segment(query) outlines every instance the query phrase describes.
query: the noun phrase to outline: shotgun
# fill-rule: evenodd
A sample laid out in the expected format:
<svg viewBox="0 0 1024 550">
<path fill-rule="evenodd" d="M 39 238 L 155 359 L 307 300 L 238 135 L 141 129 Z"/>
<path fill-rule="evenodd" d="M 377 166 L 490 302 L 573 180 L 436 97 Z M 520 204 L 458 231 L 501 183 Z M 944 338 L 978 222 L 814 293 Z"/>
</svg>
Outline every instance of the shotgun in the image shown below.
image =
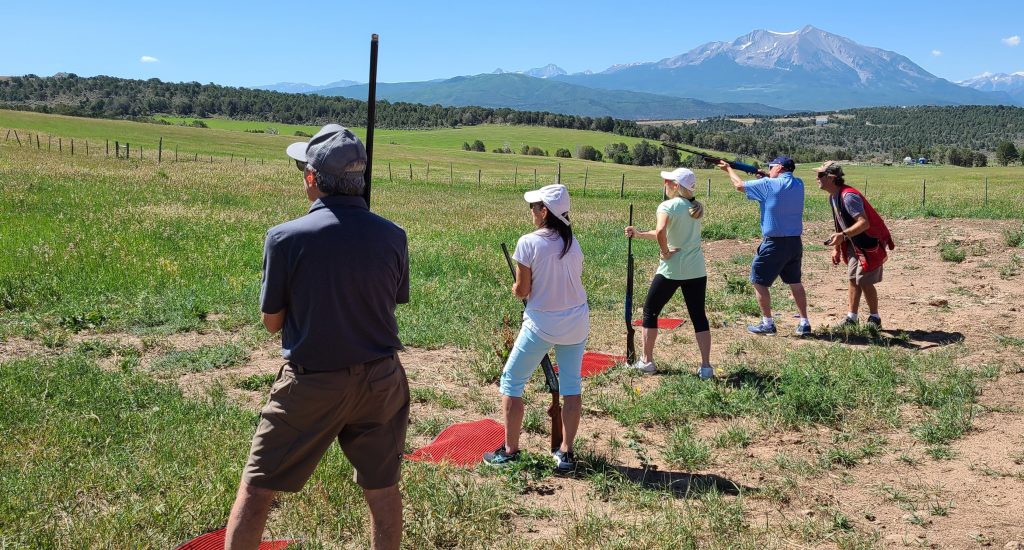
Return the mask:
<svg viewBox="0 0 1024 550">
<path fill-rule="evenodd" d="M 551 393 L 551 404 L 547 412 L 551 420 L 551 447 L 552 453 L 560 448 L 563 438 L 561 416 L 561 407 L 559 395 L 559 379 L 546 352 L 540 363 L 545 377 L 545 385 Z M 514 283 L 516 279 L 516 275 L 514 266 L 505 243 L 500 243 Z M 522 299 L 523 305 L 526 306 L 528 300 Z"/>
<path fill-rule="evenodd" d="M 370 68 L 368 89 L 367 110 L 367 122 L 366 139 L 364 145 L 366 150 L 367 158 L 364 175 L 364 179 L 365 185 L 363 195 L 365 201 L 368 209 L 370 205 L 372 182 L 372 159 L 375 121 L 375 110 L 376 82 L 378 50 L 378 34 L 372 34 L 370 50 Z"/>
<path fill-rule="evenodd" d="M 730 166 L 734 169 L 745 172 L 749 174 L 756 175 L 763 177 L 768 177 L 767 173 L 752 165 L 736 161 L 732 161 L 697 150 L 666 142 L 662 142 L 662 146 L 681 151 L 690 153 L 701 157 L 706 163 L 716 165 L 721 161 L 725 161 Z"/>
<path fill-rule="evenodd" d="M 634 276 L 634 258 L 632 252 L 632 237 L 628 237 L 627 274 L 625 303 L 624 308 L 624 315 L 627 335 L 626 348 L 626 362 L 631 365 L 636 361 L 635 352 L 635 330 L 632 323 L 633 306 Z M 631 202 L 629 209 L 629 226 L 633 226 L 633 206 Z"/>
</svg>

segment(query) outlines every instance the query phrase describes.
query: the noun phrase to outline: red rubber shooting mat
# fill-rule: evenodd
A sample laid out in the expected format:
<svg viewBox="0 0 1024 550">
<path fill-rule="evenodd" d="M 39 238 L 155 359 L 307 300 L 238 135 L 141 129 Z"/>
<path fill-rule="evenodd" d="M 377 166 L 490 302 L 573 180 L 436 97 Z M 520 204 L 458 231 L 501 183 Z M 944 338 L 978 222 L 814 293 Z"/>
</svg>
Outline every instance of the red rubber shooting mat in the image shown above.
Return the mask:
<svg viewBox="0 0 1024 550">
<path fill-rule="evenodd" d="M 668 318 L 659 318 L 657 321 L 658 329 L 667 329 L 669 330 L 674 329 L 684 323 L 684 319 Z M 633 321 L 633 326 L 639 326 L 642 324 L 642 320 L 638 319 Z"/>
<path fill-rule="evenodd" d="M 625 362 L 625 356 L 612 355 L 593 352 L 585 352 L 583 356 L 581 371 L 581 377 L 587 377 L 599 374 L 609 369 L 616 364 Z"/>
<path fill-rule="evenodd" d="M 410 460 L 439 463 L 444 462 L 463 467 L 472 467 L 481 462 L 485 452 L 493 451 L 504 443 L 504 426 L 491 419 L 483 419 L 472 422 L 455 424 L 446 428 L 429 444 L 405 456 Z"/>
<path fill-rule="evenodd" d="M 223 550 L 225 547 L 226 529 L 222 528 L 221 529 L 204 534 L 180 545 L 174 550 Z M 262 541 L 257 548 L 260 550 L 281 550 L 286 548 L 299 540 L 280 540 Z"/>
</svg>

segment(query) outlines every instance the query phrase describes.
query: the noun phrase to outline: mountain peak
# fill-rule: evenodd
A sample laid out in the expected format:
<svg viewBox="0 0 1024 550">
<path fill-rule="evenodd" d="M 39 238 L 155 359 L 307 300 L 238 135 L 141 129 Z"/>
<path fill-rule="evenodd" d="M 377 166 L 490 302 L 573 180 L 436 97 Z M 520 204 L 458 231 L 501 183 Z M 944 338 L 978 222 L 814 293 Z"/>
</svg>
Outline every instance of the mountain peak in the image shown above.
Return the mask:
<svg viewBox="0 0 1024 550">
<path fill-rule="evenodd" d="M 526 75 L 541 78 L 549 78 L 555 76 L 559 76 L 568 74 L 566 71 L 554 64 L 550 63 L 542 67 L 530 69 L 522 72 Z"/>
</svg>

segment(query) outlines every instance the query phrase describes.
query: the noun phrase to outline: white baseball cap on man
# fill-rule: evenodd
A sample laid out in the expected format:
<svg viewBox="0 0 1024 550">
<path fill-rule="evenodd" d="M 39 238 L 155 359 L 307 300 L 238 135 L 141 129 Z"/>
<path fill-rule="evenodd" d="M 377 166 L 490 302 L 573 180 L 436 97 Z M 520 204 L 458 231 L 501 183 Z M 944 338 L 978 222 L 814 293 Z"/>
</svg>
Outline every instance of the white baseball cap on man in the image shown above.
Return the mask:
<svg viewBox="0 0 1024 550">
<path fill-rule="evenodd" d="M 538 190 L 528 191 L 524 193 L 524 200 L 529 203 L 542 203 L 560 220 L 567 225 L 571 225 L 568 216 L 570 208 L 570 202 L 568 190 L 564 185 L 558 184 L 551 184 L 543 187 Z"/>
<path fill-rule="evenodd" d="M 696 183 L 696 176 L 691 170 L 683 167 L 681 167 L 669 172 L 663 171 L 659 173 L 663 179 L 672 181 L 684 188 L 692 192 Z"/>
</svg>

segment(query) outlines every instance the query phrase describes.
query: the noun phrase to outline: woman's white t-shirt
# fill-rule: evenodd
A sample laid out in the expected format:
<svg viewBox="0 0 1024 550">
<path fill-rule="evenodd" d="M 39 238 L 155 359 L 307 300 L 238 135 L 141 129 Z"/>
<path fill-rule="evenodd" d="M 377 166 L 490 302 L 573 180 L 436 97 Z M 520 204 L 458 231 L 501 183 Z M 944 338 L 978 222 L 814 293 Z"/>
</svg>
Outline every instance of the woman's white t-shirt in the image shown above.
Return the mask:
<svg viewBox="0 0 1024 550">
<path fill-rule="evenodd" d="M 531 291 L 523 317 L 524 325 L 552 344 L 569 345 L 582 343 L 589 334 L 589 308 L 587 304 L 587 296 L 581 281 L 583 262 L 583 253 L 575 236 L 569 250 L 564 257 L 560 257 L 564 242 L 556 232 L 546 229 L 540 229 L 532 233 L 522 236 L 517 243 L 513 256 L 517 262 L 532 269 Z"/>
</svg>

